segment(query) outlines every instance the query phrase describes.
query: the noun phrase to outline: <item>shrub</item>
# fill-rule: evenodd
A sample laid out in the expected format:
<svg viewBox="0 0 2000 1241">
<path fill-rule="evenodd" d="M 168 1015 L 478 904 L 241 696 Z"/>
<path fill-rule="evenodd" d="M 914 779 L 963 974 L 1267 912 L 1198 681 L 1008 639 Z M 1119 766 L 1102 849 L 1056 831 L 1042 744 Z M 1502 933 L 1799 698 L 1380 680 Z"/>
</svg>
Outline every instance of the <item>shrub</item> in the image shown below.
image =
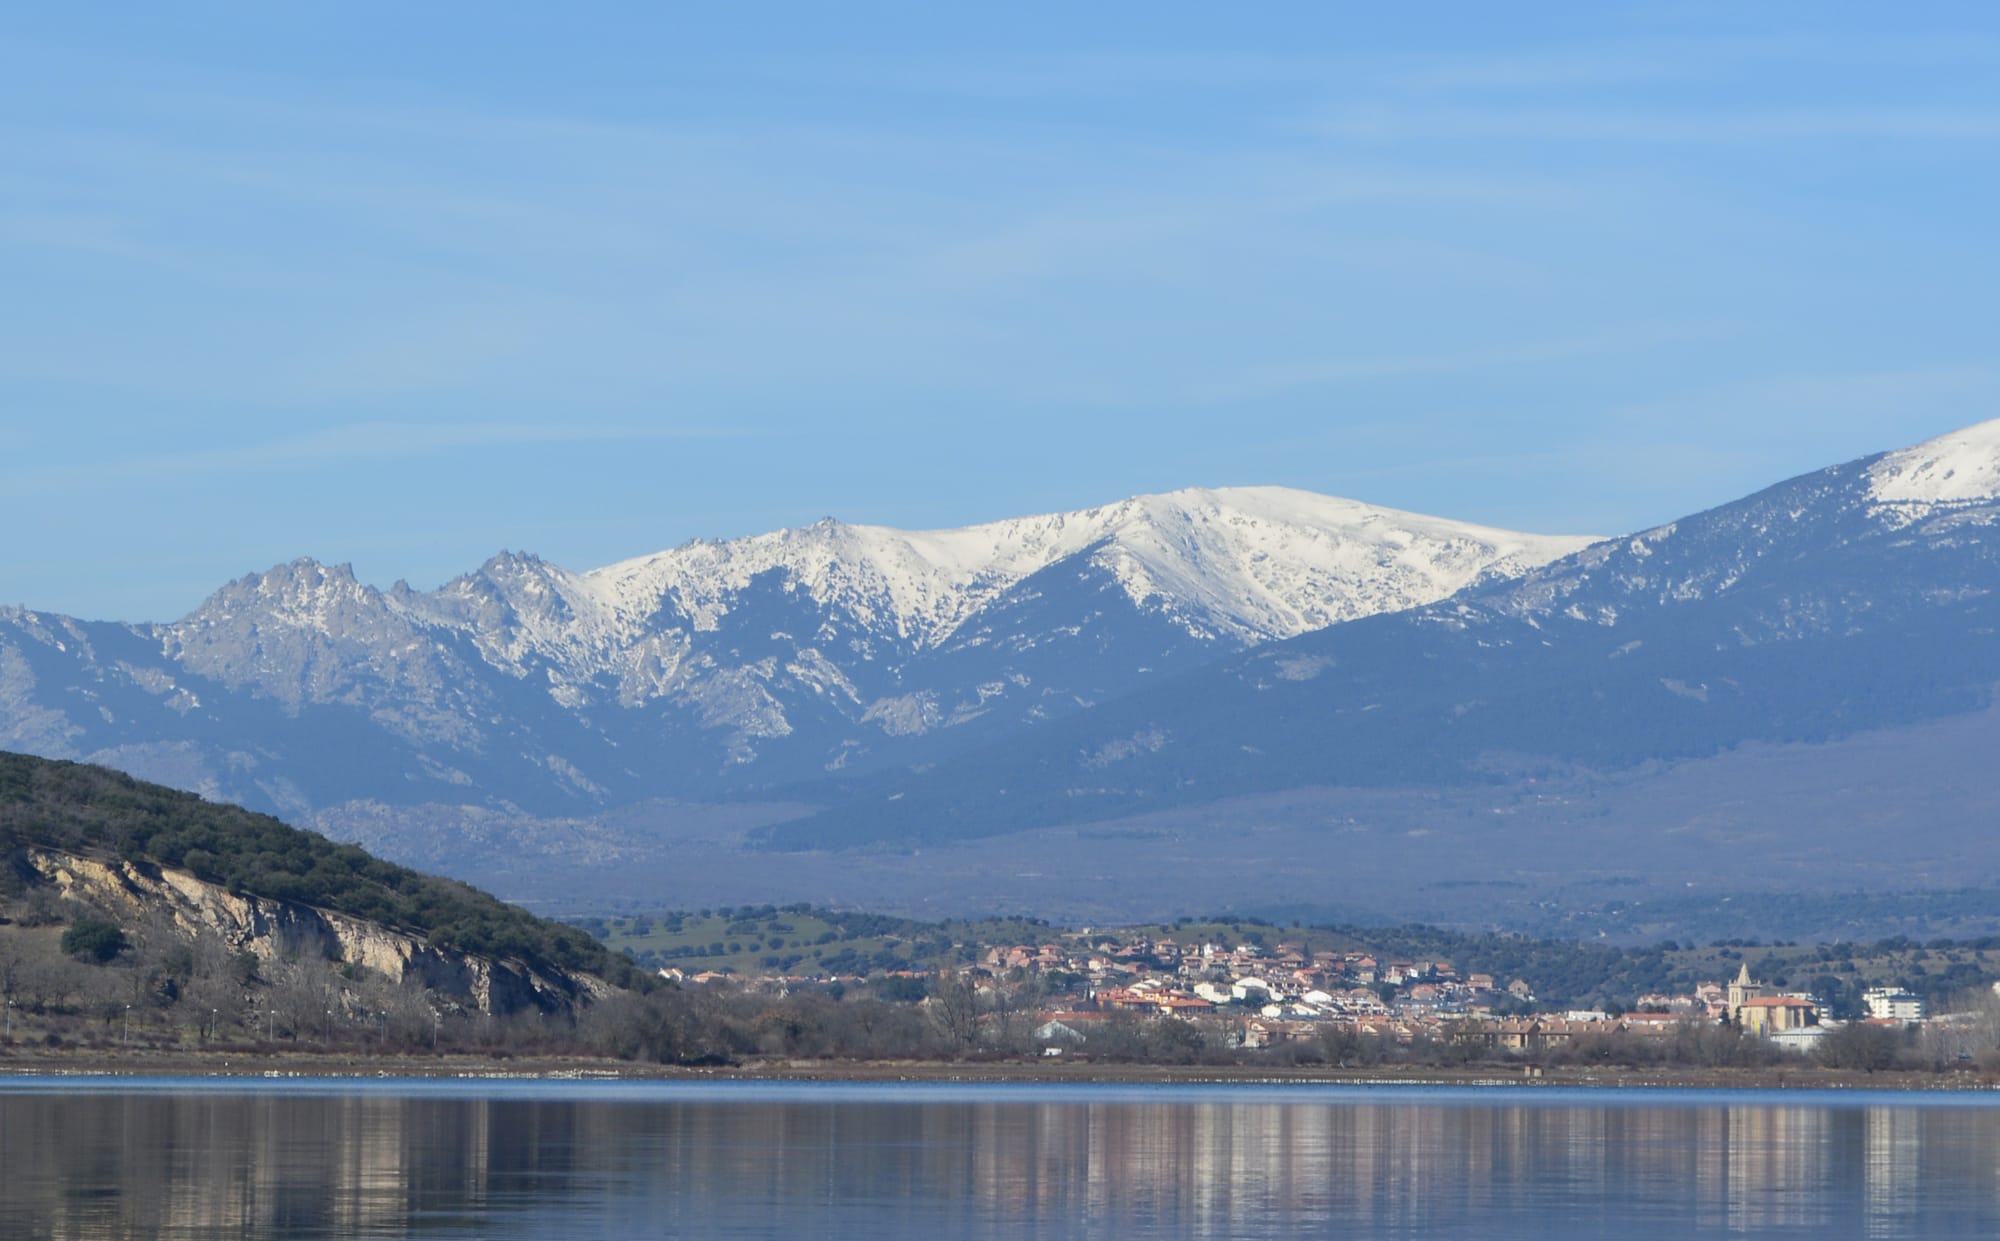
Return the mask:
<svg viewBox="0 0 2000 1241">
<path fill-rule="evenodd" d="M 123 930 L 116 924 L 104 920 L 86 917 L 79 920 L 64 932 L 59 945 L 63 952 L 78 959 L 102 964 L 111 961 L 127 948 L 128 942 Z"/>
</svg>

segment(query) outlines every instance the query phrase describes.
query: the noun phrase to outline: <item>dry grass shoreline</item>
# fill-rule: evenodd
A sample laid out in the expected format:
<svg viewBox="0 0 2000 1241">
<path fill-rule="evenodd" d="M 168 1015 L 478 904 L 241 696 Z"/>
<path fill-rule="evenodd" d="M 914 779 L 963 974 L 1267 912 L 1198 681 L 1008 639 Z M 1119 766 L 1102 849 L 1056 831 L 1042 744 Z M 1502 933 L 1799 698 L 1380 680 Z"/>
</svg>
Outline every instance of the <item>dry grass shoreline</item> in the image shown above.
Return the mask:
<svg viewBox="0 0 2000 1241">
<path fill-rule="evenodd" d="M 1523 1089 L 1578 1087 L 1732 1090 L 2000 1091 L 2000 1082 L 1971 1071 L 1946 1072 L 1833 1070 L 1814 1066 L 1742 1068 L 1560 1066 L 1539 1070 L 1499 1063 L 1460 1066 L 1392 1065 L 1354 1068 L 1235 1065 L 1151 1065 L 1032 1060 L 978 1062 L 753 1060 L 718 1066 L 651 1065 L 604 1058 L 551 1056 L 498 1057 L 474 1054 L 372 1056 L 340 1053 L 40 1051 L 0 1049 L 0 1078 L 28 1076 L 237 1078 L 496 1079 L 840 1083 L 1214 1085 L 1490 1086 Z"/>
</svg>

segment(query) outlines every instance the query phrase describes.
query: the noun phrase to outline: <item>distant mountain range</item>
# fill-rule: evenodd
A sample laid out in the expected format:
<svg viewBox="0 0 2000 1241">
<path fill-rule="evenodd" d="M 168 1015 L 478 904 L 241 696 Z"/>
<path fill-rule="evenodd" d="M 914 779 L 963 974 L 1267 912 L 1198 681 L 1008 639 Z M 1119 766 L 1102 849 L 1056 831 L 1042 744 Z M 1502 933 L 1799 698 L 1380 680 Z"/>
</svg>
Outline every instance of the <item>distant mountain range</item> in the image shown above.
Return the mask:
<svg viewBox="0 0 2000 1241">
<path fill-rule="evenodd" d="M 0 610 L 0 747 L 103 763 L 255 808 L 299 814 L 351 802 L 471 804 L 543 814 L 583 814 L 648 798 L 727 795 L 799 784 L 836 772 L 922 762 L 1071 713 L 1180 669 L 1325 625 L 1440 599 L 1466 586 L 1517 574 L 1589 542 L 1499 531 L 1278 488 L 1244 488 L 1138 497 L 1103 507 L 945 531 L 911 532 L 833 522 L 723 542 L 702 541 L 582 574 L 510 552 L 432 592 L 359 583 L 348 568 L 301 559 L 227 584 L 191 614 L 169 624 L 117 625 L 17 609 Z"/>
<path fill-rule="evenodd" d="M 2000 674 L 2000 422 L 1987 423 L 1904 450 L 1819 471 L 1652 530 L 1595 544 L 1507 581 L 1477 583 L 1437 603 L 1315 630 L 1232 657 L 925 773 L 893 773 L 859 786 L 825 814 L 769 830 L 770 841 L 790 846 L 929 840 L 1111 818 L 1166 806 L 1308 786 L 1371 787 L 1463 785 L 1713 756 L 1748 743 L 1816 742 L 1984 710 Z"/>
<path fill-rule="evenodd" d="M 1079 512 L 918 534 L 836 523 L 678 549 L 579 575 L 511 554 L 431 593 L 374 589 L 308 560 L 239 580 L 172 625 L 119 626 L 18 611 L 0 613 L 0 746 L 99 762 L 313 821 L 394 857 L 576 902 L 844 901 L 933 913 L 974 906 L 1081 918 L 1247 909 L 1533 925 L 1586 906 L 1637 926 L 1641 904 L 1732 892 L 1971 887 L 1999 883 L 1996 685 L 2000 679 L 2000 424 L 1994 422 L 1803 476 L 1667 526 L 1604 541 L 1511 534 L 1276 488 L 1176 492 Z"/>
</svg>

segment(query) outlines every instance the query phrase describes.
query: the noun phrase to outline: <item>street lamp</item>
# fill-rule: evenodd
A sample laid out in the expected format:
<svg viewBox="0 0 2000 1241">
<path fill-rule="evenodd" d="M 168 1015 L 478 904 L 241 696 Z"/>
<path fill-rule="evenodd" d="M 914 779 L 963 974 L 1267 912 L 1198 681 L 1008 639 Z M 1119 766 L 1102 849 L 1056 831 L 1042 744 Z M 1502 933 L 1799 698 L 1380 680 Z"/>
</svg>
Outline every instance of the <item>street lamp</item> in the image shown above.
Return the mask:
<svg viewBox="0 0 2000 1241">
<path fill-rule="evenodd" d="M 123 1041 L 124 1045 L 129 1046 L 130 1020 L 131 1005 L 129 1003 L 124 1006 L 124 1022 Z"/>
<path fill-rule="evenodd" d="M 6 1035 L 7 1041 L 11 1042 L 11 1037 L 12 1014 L 14 1010 L 15 1003 L 10 997 L 6 1002 Z"/>
</svg>

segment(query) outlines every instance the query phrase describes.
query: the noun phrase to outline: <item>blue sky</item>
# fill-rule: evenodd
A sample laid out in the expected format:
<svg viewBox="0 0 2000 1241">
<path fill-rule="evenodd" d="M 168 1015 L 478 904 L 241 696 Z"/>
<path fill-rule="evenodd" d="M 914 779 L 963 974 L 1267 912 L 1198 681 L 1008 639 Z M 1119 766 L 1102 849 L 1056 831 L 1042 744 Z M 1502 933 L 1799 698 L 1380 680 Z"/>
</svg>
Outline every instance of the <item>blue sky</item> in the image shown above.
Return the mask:
<svg viewBox="0 0 2000 1241">
<path fill-rule="evenodd" d="M 1270 7 L 1239 18 L 1210 6 L 833 6 L 221 5 L 0 7 L 0 530 L 0 601 L 106 619 L 171 619 L 227 579 L 300 555 L 352 562 L 363 580 L 433 586 L 508 546 L 581 570 L 678 543 L 836 517 L 908 526 L 955 525 L 1190 485 L 1277 483 L 1522 529 L 1613 533 L 1667 520 L 1806 470 L 1999 415 L 2000 22 L 1989 5 L 1510 5 Z"/>
</svg>

